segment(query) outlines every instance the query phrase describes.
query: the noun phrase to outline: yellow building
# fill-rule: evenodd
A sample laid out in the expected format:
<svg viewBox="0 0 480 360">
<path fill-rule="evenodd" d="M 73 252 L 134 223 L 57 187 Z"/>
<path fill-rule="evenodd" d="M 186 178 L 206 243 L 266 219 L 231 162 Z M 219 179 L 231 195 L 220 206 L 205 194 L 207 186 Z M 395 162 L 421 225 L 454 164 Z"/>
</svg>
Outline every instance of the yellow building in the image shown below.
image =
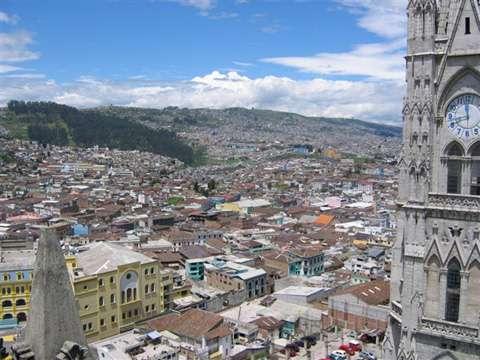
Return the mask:
<svg viewBox="0 0 480 360">
<path fill-rule="evenodd" d="M 134 327 L 136 323 L 158 316 L 166 309 L 165 302 L 172 298 L 173 279 L 171 274 L 161 270 L 158 261 L 119 245 L 106 242 L 99 242 L 88 246 L 76 256 L 66 256 L 66 263 L 69 270 L 76 298 L 78 302 L 80 319 L 88 341 L 96 341 L 119 333 Z M 35 256 L 34 251 L 12 251 L 2 253 L 4 262 L 0 264 L 0 327 L 10 325 L 16 321 L 27 321 L 33 267 Z"/>
<path fill-rule="evenodd" d="M 162 313 L 165 309 L 164 298 L 164 287 L 168 288 L 171 277 L 161 272 L 159 263 L 155 260 L 144 255 L 121 246 L 107 242 L 99 242 L 88 246 L 88 250 L 79 253 L 76 257 L 75 263 L 73 259 L 66 259 L 70 269 L 71 267 L 75 294 L 78 301 L 81 322 L 89 342 L 99 340 L 133 328 L 136 323 L 155 317 Z"/>
<path fill-rule="evenodd" d="M 19 321 L 23 321 L 27 320 L 28 306 L 30 300 L 31 280 L 35 255 L 33 250 L 24 250 L 22 251 L 3 251 L 1 255 L 2 261 L 0 264 L 0 317 L 0 323 L 12 323 L 14 320 Z"/>
</svg>

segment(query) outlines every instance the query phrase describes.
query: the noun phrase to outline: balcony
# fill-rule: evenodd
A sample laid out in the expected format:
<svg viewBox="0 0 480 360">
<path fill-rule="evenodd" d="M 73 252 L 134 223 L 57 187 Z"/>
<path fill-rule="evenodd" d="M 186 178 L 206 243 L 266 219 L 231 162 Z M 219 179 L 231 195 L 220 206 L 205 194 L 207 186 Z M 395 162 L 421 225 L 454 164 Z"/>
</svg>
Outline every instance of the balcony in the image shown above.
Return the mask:
<svg viewBox="0 0 480 360">
<path fill-rule="evenodd" d="M 437 208 L 450 210 L 457 211 L 461 211 L 480 212 L 480 197 L 471 195 L 450 194 L 446 194 L 430 193 L 428 197 L 428 208 Z"/>
<path fill-rule="evenodd" d="M 427 318 L 423 318 L 420 325 L 421 331 L 436 334 L 442 336 L 453 338 L 464 338 L 466 337 L 471 339 L 471 341 L 478 341 L 479 329 L 475 327 L 463 324 L 456 323 L 440 320 L 436 320 Z"/>
</svg>

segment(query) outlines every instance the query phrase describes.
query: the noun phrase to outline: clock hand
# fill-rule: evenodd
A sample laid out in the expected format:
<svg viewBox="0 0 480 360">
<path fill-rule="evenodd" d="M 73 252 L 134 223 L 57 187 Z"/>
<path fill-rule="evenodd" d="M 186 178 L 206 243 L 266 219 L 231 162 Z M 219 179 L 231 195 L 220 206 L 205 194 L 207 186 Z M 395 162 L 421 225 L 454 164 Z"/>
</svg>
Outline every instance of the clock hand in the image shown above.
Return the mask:
<svg viewBox="0 0 480 360">
<path fill-rule="evenodd" d="M 465 105 L 465 109 L 467 120 L 467 128 L 469 124 L 469 104 L 467 104 Z"/>
<path fill-rule="evenodd" d="M 468 117 L 467 116 L 463 116 L 461 117 L 455 117 L 453 120 L 457 122 L 457 123 L 463 120 L 468 120 Z"/>
</svg>

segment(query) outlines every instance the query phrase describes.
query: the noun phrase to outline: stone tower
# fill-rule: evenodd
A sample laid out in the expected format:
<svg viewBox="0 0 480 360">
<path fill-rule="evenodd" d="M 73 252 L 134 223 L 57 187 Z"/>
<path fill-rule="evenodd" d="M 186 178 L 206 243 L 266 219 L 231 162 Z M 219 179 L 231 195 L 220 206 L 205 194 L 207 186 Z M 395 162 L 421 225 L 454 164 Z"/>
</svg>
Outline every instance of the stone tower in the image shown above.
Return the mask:
<svg viewBox="0 0 480 360">
<path fill-rule="evenodd" d="M 29 358 L 33 352 L 35 359 L 41 360 L 68 359 L 89 360 L 86 340 L 81 325 L 76 302 L 66 266 L 64 255 L 62 251 L 54 228 L 43 228 L 39 242 L 34 269 L 29 315 L 25 332 L 25 343 L 17 344 L 14 348 L 14 359 Z"/>
<path fill-rule="evenodd" d="M 480 359 L 480 120 L 480 23 L 479 0 L 409 0 L 407 9 L 408 23 L 408 50 L 406 58 L 406 72 L 407 90 L 403 113 L 404 130 L 402 154 L 399 163 L 398 236 L 393 249 L 391 299 L 391 313 L 384 343 L 384 358 L 388 360 L 411 360 Z"/>
</svg>

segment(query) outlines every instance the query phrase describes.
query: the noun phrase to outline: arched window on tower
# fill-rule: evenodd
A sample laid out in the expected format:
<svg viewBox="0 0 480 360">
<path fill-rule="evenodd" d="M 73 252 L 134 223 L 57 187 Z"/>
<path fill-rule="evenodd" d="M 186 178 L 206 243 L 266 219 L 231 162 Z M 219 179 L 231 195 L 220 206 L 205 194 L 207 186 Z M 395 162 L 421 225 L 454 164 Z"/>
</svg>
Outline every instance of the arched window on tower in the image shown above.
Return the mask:
<svg viewBox="0 0 480 360">
<path fill-rule="evenodd" d="M 471 166 L 471 180 L 470 195 L 480 195 L 480 141 L 479 143 L 474 144 L 470 153 L 472 159 Z"/>
<path fill-rule="evenodd" d="M 461 194 L 462 167 L 462 158 L 464 154 L 462 147 L 457 143 L 452 143 L 447 149 L 446 155 L 448 156 L 447 163 L 447 193 L 454 194 Z"/>
<path fill-rule="evenodd" d="M 445 311 L 445 320 L 452 322 L 457 322 L 459 318 L 460 292 L 461 277 L 460 276 L 460 264 L 457 259 L 452 259 L 448 265 L 447 278 L 446 298 Z"/>
</svg>

